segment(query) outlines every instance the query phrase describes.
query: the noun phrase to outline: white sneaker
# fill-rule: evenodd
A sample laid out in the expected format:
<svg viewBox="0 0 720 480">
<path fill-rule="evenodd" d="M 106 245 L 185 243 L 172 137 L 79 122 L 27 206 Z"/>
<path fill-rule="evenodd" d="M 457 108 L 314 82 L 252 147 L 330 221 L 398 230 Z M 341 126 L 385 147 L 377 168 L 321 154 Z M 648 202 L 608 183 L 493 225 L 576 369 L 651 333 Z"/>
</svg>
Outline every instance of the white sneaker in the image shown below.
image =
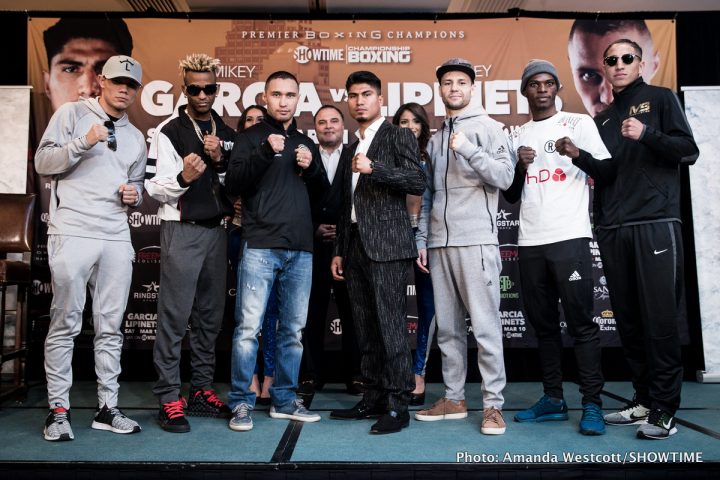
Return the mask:
<svg viewBox="0 0 720 480">
<path fill-rule="evenodd" d="M 643 424 L 647 423 L 648 416 L 650 412 L 648 408 L 635 401 L 633 401 L 625 406 L 622 410 L 612 413 L 604 415 L 604 420 L 607 425 L 626 425 Z"/>
</svg>

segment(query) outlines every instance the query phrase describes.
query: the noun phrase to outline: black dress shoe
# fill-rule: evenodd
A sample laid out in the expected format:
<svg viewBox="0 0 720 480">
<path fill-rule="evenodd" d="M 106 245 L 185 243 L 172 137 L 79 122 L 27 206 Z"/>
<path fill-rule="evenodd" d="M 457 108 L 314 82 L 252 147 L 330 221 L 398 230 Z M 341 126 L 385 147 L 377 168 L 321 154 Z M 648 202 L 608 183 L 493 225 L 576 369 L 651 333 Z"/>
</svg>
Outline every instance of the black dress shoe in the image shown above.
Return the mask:
<svg viewBox="0 0 720 480">
<path fill-rule="evenodd" d="M 424 405 L 425 401 L 425 392 L 421 393 L 411 393 L 410 399 L 409 401 L 409 405 L 414 406 L 420 406 Z"/>
<path fill-rule="evenodd" d="M 356 420 L 370 418 L 378 418 L 384 415 L 387 411 L 386 407 L 371 406 L 373 407 L 367 405 L 363 399 L 350 409 L 340 409 L 332 410 L 330 414 L 330 419 L 349 420 Z"/>
<path fill-rule="evenodd" d="M 375 434 L 387 434 L 400 432 L 402 428 L 405 428 L 409 426 L 410 415 L 407 411 L 400 413 L 393 410 L 381 417 L 371 428 L 370 433 Z"/>
<path fill-rule="evenodd" d="M 353 380 L 353 381 L 346 383 L 346 390 L 347 394 L 357 396 L 364 394 L 364 385 L 361 381 Z"/>
</svg>

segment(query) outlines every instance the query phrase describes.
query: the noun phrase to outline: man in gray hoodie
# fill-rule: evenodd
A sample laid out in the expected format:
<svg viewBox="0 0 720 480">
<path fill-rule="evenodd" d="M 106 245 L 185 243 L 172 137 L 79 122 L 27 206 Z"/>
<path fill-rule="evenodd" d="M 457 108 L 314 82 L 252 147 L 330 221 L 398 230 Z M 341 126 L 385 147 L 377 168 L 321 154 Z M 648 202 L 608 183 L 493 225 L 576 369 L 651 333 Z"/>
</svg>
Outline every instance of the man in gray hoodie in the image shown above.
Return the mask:
<svg viewBox="0 0 720 480">
<path fill-rule="evenodd" d="M 475 69 L 467 60 L 456 58 L 446 61 L 436 72 L 448 117 L 427 146 L 430 160 L 429 185 L 425 193 L 416 240 L 419 252 L 417 264 L 424 271 L 430 270 L 434 291 L 438 332 L 437 340 L 443 356 L 442 369 L 446 392 L 431 408 L 416 412 L 415 419 L 423 421 L 467 418 L 464 388 L 467 370 L 467 342 L 466 311 L 470 316 L 473 334 L 478 345 L 478 366 L 482 376 L 483 410 L 482 433 L 491 435 L 504 434 L 505 424 L 501 411 L 504 401 L 502 391 L 506 382 L 503 356 L 502 329 L 499 313 L 500 298 L 499 281 L 501 265 L 495 220 L 500 190 L 505 190 L 512 184 L 514 170 L 509 151 L 508 140 L 499 123 L 491 119 L 481 107 L 470 104 L 474 89 Z"/>
<path fill-rule="evenodd" d="M 45 365 L 50 411 L 45 423 L 44 438 L 50 441 L 74 440 L 70 422 L 69 392 L 72 382 L 72 359 L 74 340 L 81 330 L 86 291 L 89 286 L 93 301 L 94 349 L 98 388 L 98 406 L 91 428 L 126 434 L 139 432 L 142 428 L 118 409 L 118 380 L 123 337 L 121 327 L 131 282 L 133 253 L 126 212 L 128 206 L 136 207 L 141 203 L 146 162 L 146 147 L 144 137 L 128 120 L 126 110 L 133 102 L 141 86 L 142 70 L 139 62 L 127 56 L 112 56 L 105 64 L 100 78 L 101 96 L 63 104 L 52 117 L 36 152 L 35 163 L 38 174 L 52 176 L 50 209 L 48 225 L 48 254 L 52 280 L 53 298 L 50 312 L 51 320 L 45 344 Z"/>
</svg>

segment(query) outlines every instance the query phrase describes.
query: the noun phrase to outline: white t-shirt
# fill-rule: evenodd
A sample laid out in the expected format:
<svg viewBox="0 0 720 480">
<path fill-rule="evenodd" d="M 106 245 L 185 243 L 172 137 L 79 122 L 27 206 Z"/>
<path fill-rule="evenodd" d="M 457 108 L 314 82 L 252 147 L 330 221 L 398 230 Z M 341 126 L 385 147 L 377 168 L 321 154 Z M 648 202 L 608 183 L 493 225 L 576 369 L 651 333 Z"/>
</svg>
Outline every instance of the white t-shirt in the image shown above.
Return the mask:
<svg viewBox="0 0 720 480">
<path fill-rule="evenodd" d="M 530 121 L 512 133 L 514 161 L 517 161 L 517 151 L 520 146 L 532 147 L 537 154 L 526 173 L 522 194 L 518 246 L 542 245 L 577 238 L 593 238 L 589 218 L 589 196 L 588 175 L 572 164 L 571 158 L 558 154 L 555 150 L 555 140 L 568 136 L 577 147 L 588 152 L 596 159 L 609 159 L 610 155 L 601 138 L 593 119 L 585 114 L 559 112 L 552 117 L 539 121 Z"/>
</svg>

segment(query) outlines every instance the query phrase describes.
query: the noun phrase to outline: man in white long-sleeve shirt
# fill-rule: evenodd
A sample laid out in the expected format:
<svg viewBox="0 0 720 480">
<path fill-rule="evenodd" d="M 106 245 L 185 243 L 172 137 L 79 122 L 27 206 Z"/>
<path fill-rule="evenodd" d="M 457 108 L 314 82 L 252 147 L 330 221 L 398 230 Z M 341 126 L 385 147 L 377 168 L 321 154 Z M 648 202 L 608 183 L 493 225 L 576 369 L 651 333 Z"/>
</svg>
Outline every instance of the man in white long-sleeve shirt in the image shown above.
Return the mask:
<svg viewBox="0 0 720 480">
<path fill-rule="evenodd" d="M 74 440 L 70 423 L 69 391 L 72 383 L 72 356 L 75 337 L 80 334 L 87 287 L 91 292 L 93 303 L 94 347 L 98 389 L 98 407 L 92 424 L 92 428 L 126 434 L 139 432 L 142 428 L 118 409 L 118 380 L 123 339 L 121 327 L 131 281 L 134 252 L 131 244 L 126 212 L 128 206 L 137 207 L 141 202 L 146 160 L 146 148 L 143 135 L 129 122 L 126 111 L 136 98 L 142 79 L 142 70 L 138 61 L 126 56 L 115 56 L 108 59 L 99 78 L 101 89 L 100 97 L 63 104 L 53 116 L 42 138 L 35 157 L 35 166 L 40 175 L 53 175 L 48 230 L 48 252 L 53 292 L 50 327 L 45 344 L 45 363 L 50 411 L 45 423 L 44 438 L 50 441 Z"/>
</svg>

